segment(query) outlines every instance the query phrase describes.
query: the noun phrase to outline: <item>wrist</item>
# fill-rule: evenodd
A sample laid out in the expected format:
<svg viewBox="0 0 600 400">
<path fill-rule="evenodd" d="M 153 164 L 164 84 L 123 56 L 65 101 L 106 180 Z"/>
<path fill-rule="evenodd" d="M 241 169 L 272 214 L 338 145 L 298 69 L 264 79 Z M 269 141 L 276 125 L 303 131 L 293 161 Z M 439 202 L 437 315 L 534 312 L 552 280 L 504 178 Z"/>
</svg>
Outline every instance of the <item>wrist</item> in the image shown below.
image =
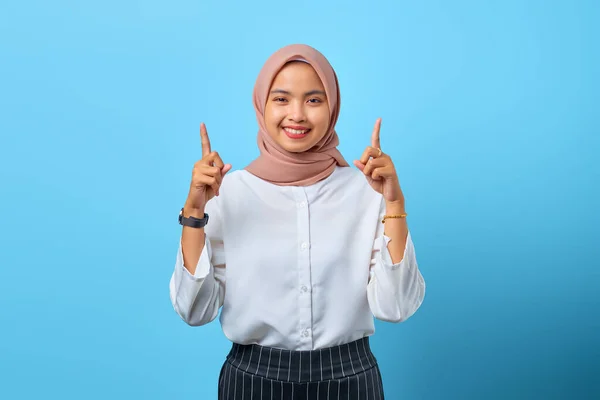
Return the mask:
<svg viewBox="0 0 600 400">
<path fill-rule="evenodd" d="M 402 202 L 386 202 L 386 214 L 401 214 L 406 213 L 406 209 L 405 206 L 404 201 L 400 201 Z"/>
<path fill-rule="evenodd" d="M 187 218 L 192 217 L 196 218 L 201 219 L 204 217 L 205 211 L 204 207 L 198 208 L 200 207 L 193 207 L 187 204 L 185 204 L 183 208 L 184 208 L 183 212 L 183 216 Z"/>
</svg>

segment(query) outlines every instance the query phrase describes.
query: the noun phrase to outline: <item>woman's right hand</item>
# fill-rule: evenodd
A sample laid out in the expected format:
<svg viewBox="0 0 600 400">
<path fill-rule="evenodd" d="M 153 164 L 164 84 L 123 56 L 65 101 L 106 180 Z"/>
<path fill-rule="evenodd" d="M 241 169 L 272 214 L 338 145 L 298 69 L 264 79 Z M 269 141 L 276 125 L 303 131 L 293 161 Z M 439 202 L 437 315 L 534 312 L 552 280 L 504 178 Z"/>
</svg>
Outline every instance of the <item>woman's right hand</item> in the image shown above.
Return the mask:
<svg viewBox="0 0 600 400">
<path fill-rule="evenodd" d="M 207 202 L 216 195 L 219 196 L 219 191 L 224 175 L 232 168 L 231 164 L 224 164 L 217 152 L 212 152 L 205 124 L 201 122 L 200 131 L 202 150 L 202 159 L 196 162 L 193 167 L 192 176 L 188 197 L 186 201 L 185 206 L 190 212 L 195 211 L 203 212 Z"/>
</svg>

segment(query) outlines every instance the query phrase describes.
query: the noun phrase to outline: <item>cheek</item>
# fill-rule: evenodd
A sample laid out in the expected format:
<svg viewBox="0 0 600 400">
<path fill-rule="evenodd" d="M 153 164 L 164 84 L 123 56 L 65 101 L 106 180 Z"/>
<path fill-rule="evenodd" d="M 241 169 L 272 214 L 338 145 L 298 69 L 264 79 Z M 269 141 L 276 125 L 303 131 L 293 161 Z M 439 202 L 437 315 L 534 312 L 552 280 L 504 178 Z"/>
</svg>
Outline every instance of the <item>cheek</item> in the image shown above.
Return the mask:
<svg viewBox="0 0 600 400">
<path fill-rule="evenodd" d="M 275 127 L 280 124 L 281 120 L 286 116 L 282 114 L 282 112 L 281 108 L 273 107 L 267 107 L 265 110 L 265 122 L 267 126 L 273 126 Z"/>
<path fill-rule="evenodd" d="M 313 119 L 315 125 L 318 125 L 320 129 L 326 130 L 328 128 L 329 122 L 329 113 L 327 109 L 325 108 L 318 108 L 320 109 L 315 109 L 314 116 L 313 114 L 312 121 Z"/>
<path fill-rule="evenodd" d="M 271 137 L 276 139 L 279 134 L 279 125 L 281 121 L 280 113 L 278 111 L 276 107 L 266 107 L 264 115 L 265 124 L 267 131 Z"/>
</svg>

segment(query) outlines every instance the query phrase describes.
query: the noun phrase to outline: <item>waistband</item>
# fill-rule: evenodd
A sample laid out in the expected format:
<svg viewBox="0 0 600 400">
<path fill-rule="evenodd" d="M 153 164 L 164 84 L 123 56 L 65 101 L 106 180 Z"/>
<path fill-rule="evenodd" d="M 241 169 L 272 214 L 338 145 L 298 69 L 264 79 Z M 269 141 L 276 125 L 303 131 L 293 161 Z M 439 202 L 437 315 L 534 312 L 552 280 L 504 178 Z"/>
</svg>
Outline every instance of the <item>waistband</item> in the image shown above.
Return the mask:
<svg viewBox="0 0 600 400">
<path fill-rule="evenodd" d="M 376 359 L 371 351 L 369 337 L 364 337 L 358 340 L 345 344 L 316 350 L 309 350 L 295 351 L 266 347 L 254 344 L 244 345 L 233 343 L 231 350 L 227 356 L 227 362 L 237 368 L 254 375 L 274 380 L 293 382 L 311 382 L 330 379 L 339 379 L 365 371 L 377 365 Z"/>
</svg>

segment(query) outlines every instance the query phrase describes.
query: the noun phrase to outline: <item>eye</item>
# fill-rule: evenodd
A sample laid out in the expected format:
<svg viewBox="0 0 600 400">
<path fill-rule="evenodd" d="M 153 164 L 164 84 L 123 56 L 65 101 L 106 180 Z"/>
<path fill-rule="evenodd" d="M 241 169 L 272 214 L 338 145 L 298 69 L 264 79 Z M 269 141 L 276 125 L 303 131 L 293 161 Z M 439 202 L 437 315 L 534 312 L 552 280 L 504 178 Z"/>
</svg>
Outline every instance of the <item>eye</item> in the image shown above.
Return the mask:
<svg viewBox="0 0 600 400">
<path fill-rule="evenodd" d="M 308 102 L 314 103 L 312 104 L 317 104 L 322 102 L 320 99 L 316 98 L 312 98 L 308 100 L 310 101 Z"/>
<path fill-rule="evenodd" d="M 285 102 L 286 100 L 285 98 L 281 97 L 277 97 L 273 99 L 273 101 L 278 102 Z"/>
</svg>

